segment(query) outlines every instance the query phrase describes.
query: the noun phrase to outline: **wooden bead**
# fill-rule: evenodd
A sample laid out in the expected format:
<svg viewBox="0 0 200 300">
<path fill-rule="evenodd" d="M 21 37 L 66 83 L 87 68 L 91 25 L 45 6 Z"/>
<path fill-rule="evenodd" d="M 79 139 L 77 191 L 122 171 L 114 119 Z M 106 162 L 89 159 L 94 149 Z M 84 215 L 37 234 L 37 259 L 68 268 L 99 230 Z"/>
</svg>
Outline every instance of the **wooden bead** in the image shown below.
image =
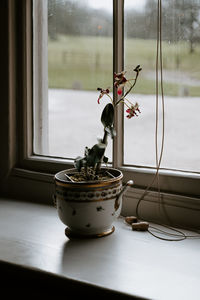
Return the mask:
<svg viewBox="0 0 200 300">
<path fill-rule="evenodd" d="M 132 223 L 136 223 L 137 221 L 137 217 L 133 216 L 127 216 L 125 219 L 126 223 L 128 223 L 130 226 Z"/>
<path fill-rule="evenodd" d="M 137 222 L 139 223 L 134 223 L 130 224 L 132 225 L 132 230 L 143 231 L 147 231 L 149 227 L 149 223 L 147 222 Z"/>
</svg>

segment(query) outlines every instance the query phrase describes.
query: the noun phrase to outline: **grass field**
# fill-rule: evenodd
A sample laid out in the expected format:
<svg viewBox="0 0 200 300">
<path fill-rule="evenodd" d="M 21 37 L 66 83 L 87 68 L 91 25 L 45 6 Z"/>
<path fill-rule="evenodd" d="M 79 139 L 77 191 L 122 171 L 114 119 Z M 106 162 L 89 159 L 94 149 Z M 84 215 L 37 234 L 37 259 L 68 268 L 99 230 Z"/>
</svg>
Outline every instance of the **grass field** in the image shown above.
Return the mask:
<svg viewBox="0 0 200 300">
<path fill-rule="evenodd" d="M 98 87 L 112 87 L 112 64 L 113 60 L 112 56 L 112 39 L 108 37 L 66 36 L 60 36 L 56 41 L 49 40 L 48 44 L 49 88 L 56 88 L 94 90 Z M 188 96 L 200 96 L 200 85 L 198 79 L 200 83 L 200 45 L 196 46 L 194 53 L 189 54 L 189 46 L 185 43 L 172 44 L 163 42 L 163 65 L 164 69 L 173 73 L 173 71 L 184 76 L 184 83 L 176 80 L 165 80 L 164 85 L 165 95 L 176 96 L 180 94 L 180 89 L 184 86 L 187 90 Z M 155 75 L 150 78 L 146 76 L 150 71 L 152 74 L 155 69 L 155 59 L 156 41 L 151 40 L 127 39 L 125 43 L 125 69 L 129 70 L 138 64 L 141 64 L 143 69 L 134 93 L 147 94 L 155 94 Z M 195 80 L 196 84 L 191 84 L 191 80 Z"/>
</svg>

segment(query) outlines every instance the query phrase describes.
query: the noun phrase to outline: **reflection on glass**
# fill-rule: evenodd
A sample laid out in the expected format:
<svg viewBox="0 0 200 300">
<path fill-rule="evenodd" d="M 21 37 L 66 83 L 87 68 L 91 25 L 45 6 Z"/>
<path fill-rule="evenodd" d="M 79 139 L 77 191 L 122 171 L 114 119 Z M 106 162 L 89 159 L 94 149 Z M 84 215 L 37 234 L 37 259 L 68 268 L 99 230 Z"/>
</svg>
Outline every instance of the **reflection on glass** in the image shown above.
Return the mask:
<svg viewBox="0 0 200 300">
<path fill-rule="evenodd" d="M 163 8 L 162 18 L 163 38 L 163 68 L 165 103 L 165 141 L 163 158 L 161 167 L 171 169 L 176 169 L 189 171 L 200 172 L 200 133 L 199 135 L 200 121 L 199 115 L 200 107 L 200 1 L 192 0 L 180 0 L 172 1 L 162 0 Z M 154 135 L 155 129 L 155 70 L 157 25 L 156 20 L 157 1 L 151 0 L 142 1 L 139 7 L 136 0 L 135 4 L 130 0 L 125 0 L 125 69 L 130 70 L 133 65 L 141 64 L 143 68 L 133 96 L 133 98 L 139 102 L 141 110 L 140 116 L 131 122 L 125 118 L 124 147 L 124 163 L 126 164 L 155 167 L 155 139 Z M 159 139 L 161 142 L 161 100 L 160 98 L 159 112 L 160 114 L 159 129 Z"/>
<path fill-rule="evenodd" d="M 97 87 L 112 87 L 112 0 L 107 0 L 106 4 L 103 9 L 101 5 L 101 0 L 89 1 L 63 0 L 48 0 L 48 71 L 49 93 L 49 152 L 51 156 L 74 158 L 79 155 L 83 155 L 85 145 L 89 147 L 95 144 L 97 136 L 103 136 L 103 128 L 100 121 L 101 113 L 105 103 L 98 105 L 97 102 L 98 96 Z M 111 157 L 111 141 L 107 156 Z"/>
</svg>

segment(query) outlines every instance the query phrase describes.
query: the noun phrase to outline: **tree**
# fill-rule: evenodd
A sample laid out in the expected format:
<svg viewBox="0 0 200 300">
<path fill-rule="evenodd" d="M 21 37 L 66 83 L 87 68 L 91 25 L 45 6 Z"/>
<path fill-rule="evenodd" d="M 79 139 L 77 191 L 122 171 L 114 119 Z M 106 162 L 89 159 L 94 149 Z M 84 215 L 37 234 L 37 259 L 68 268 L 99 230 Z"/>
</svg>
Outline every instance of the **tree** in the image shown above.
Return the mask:
<svg viewBox="0 0 200 300">
<path fill-rule="evenodd" d="M 49 20 L 48 25 L 49 37 L 52 39 L 56 39 L 58 34 L 77 35 L 91 35 L 98 36 L 96 35 L 108 36 L 112 36 L 112 19 L 111 15 L 104 10 L 97 10 L 93 9 L 87 5 L 87 1 L 57 0 L 48 0 L 48 12 Z"/>
<path fill-rule="evenodd" d="M 197 3 L 197 1 L 191 0 L 176 0 L 175 3 L 175 11 L 180 20 L 180 26 L 182 30 L 182 34 L 184 37 L 184 39 L 189 41 L 190 47 L 189 49 L 190 53 L 194 53 L 195 43 L 200 41 L 200 3 Z"/>
<path fill-rule="evenodd" d="M 181 40 L 188 41 L 190 46 L 189 51 L 190 53 L 194 52 L 196 42 L 200 42 L 200 5 L 199 1 L 195 0 L 172 0 L 174 1 L 162 0 L 162 23 L 163 39 L 172 42 L 177 42 Z M 149 26 L 148 28 L 150 38 L 156 38 L 157 24 L 157 0 L 147 0 L 145 9 L 146 19 L 146 23 L 147 21 Z"/>
</svg>

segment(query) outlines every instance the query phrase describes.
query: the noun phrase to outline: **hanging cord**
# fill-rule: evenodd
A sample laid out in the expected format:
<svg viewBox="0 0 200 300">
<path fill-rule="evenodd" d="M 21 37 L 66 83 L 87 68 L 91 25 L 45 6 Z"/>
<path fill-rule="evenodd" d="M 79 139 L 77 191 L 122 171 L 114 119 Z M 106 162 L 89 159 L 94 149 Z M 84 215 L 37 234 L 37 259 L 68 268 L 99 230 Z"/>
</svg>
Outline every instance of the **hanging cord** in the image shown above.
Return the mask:
<svg viewBox="0 0 200 300">
<path fill-rule="evenodd" d="M 153 185 L 156 179 L 157 181 L 157 185 L 159 205 L 159 210 L 161 203 L 161 197 L 159 175 L 159 171 L 162 159 L 164 147 L 165 129 L 165 113 L 163 79 L 163 75 L 162 52 L 162 0 L 157 0 L 157 33 L 156 56 L 156 114 L 155 137 L 155 141 L 156 163 L 156 172 L 152 180 L 145 190 L 144 192 L 138 201 L 136 207 L 136 217 L 140 219 L 144 220 L 139 214 L 139 206 L 141 202 L 150 191 L 149 190 Z M 149 226 L 148 231 L 150 234 L 159 239 L 167 241 L 180 241 L 191 237 L 195 237 L 199 238 L 200 235 L 187 235 L 183 232 L 179 230 L 167 225 L 163 225 L 162 223 L 156 222 L 156 224 L 166 228 L 173 232 L 166 231 L 151 225 Z M 158 135 L 159 113 L 159 63 L 160 65 L 160 83 L 162 106 L 162 131 L 161 148 L 159 156 L 158 154 Z M 154 233 L 158 232 L 166 236 L 170 236 L 174 238 L 162 237 Z"/>
</svg>

